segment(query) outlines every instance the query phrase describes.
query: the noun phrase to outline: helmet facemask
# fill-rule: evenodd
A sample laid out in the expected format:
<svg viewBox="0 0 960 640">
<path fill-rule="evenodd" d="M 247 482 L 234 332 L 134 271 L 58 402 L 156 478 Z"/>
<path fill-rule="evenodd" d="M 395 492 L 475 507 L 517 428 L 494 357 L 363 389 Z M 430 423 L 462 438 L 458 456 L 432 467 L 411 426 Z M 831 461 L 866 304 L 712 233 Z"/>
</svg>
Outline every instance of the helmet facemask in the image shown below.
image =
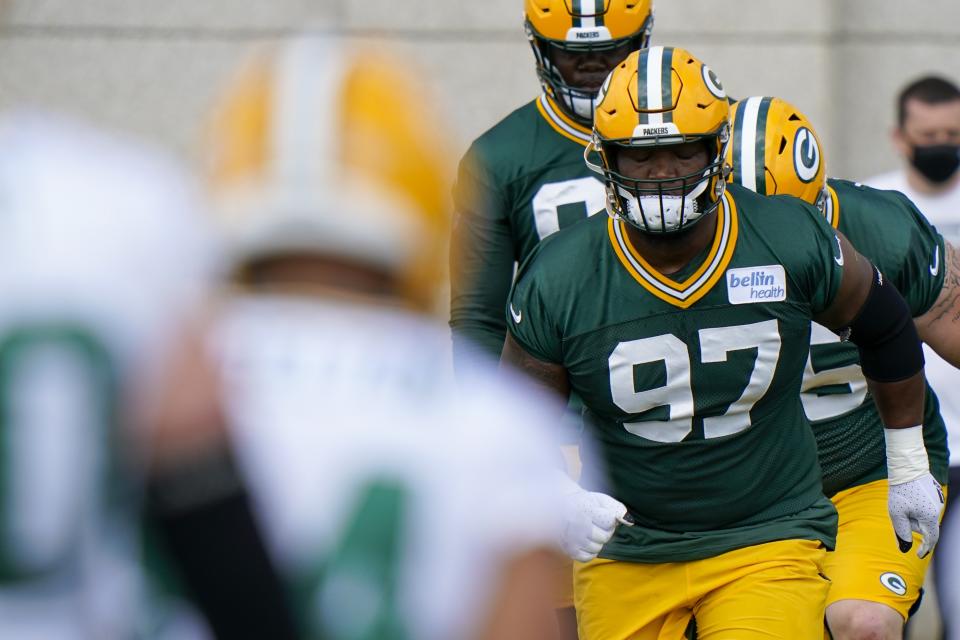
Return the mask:
<svg viewBox="0 0 960 640">
<path fill-rule="evenodd" d="M 725 188 L 725 183 L 729 168 L 723 160 L 729 140 L 729 126 L 725 124 L 714 134 L 695 136 L 670 136 L 669 142 L 654 138 L 639 141 L 630 139 L 603 141 L 595 138 L 585 151 L 585 156 L 598 149 L 602 160 L 602 167 L 587 160 L 588 167 L 604 176 L 607 192 L 607 211 L 612 217 L 622 219 L 644 233 L 659 234 L 675 233 L 689 228 L 717 208 Z M 619 171 L 618 155 L 624 149 L 646 147 L 662 148 L 690 142 L 701 142 L 708 147 L 708 162 L 705 167 L 687 175 L 658 179 L 637 179 L 625 175 Z"/>
<path fill-rule="evenodd" d="M 564 77 L 555 61 L 557 51 L 575 55 L 600 54 L 611 54 L 618 51 L 622 52 L 622 56 L 609 65 L 611 69 L 633 51 L 648 46 L 653 21 L 649 18 L 643 28 L 637 34 L 624 38 L 589 43 L 571 42 L 546 38 L 537 34 L 529 22 L 525 22 L 525 29 L 536 60 L 537 75 L 544 92 L 555 100 L 564 113 L 576 121 L 586 126 L 591 126 L 600 87 L 594 89 L 574 86 Z"/>
</svg>

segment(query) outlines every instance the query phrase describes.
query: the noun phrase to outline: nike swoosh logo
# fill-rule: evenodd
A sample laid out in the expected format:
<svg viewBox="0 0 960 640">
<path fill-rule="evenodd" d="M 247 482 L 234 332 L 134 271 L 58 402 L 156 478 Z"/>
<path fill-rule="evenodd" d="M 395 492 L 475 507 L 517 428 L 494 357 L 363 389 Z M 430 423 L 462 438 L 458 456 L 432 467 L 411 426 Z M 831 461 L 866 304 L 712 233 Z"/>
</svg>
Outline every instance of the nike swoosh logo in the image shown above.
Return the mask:
<svg viewBox="0 0 960 640">
<path fill-rule="evenodd" d="M 835 236 L 836 241 L 838 246 L 839 257 L 835 256 L 834 259 L 836 263 L 840 266 L 844 266 L 844 260 L 841 243 L 838 236 Z"/>
<path fill-rule="evenodd" d="M 937 276 L 939 272 L 939 245 L 935 249 L 933 264 L 929 266 L 929 271 L 932 276 Z"/>
<path fill-rule="evenodd" d="M 515 323 L 519 324 L 522 320 L 522 311 L 518 312 L 515 311 L 511 303 L 509 306 L 510 313 Z"/>
</svg>

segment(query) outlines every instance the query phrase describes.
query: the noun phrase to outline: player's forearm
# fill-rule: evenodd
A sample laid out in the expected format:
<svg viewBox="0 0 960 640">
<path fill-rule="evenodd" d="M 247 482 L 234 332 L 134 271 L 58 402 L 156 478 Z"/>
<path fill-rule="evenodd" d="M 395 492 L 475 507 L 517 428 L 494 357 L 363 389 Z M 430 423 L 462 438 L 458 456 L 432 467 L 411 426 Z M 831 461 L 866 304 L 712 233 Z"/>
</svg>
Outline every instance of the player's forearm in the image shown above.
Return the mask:
<svg viewBox="0 0 960 640">
<path fill-rule="evenodd" d="M 895 429 L 913 427 L 922 423 L 924 410 L 924 394 L 925 390 L 924 377 L 922 371 L 915 374 L 908 379 L 896 382 L 879 382 L 867 378 L 868 386 L 884 425 L 888 428 Z"/>
<path fill-rule="evenodd" d="M 944 266 L 945 272 L 943 286 L 934 305 L 924 314 L 916 319 L 916 325 L 921 338 L 926 343 L 941 357 L 955 367 L 960 368 L 960 253 L 950 243 L 946 243 Z"/>
</svg>

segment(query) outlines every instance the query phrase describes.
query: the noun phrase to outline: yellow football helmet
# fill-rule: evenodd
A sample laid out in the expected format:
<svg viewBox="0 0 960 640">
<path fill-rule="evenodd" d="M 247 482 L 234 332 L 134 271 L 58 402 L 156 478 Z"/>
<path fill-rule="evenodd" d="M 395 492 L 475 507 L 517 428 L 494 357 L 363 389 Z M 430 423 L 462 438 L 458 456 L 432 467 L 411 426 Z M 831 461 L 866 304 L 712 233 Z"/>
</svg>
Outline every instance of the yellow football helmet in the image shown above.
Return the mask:
<svg viewBox="0 0 960 640">
<path fill-rule="evenodd" d="M 610 215 L 624 220 L 647 233 L 672 233 L 685 229 L 716 208 L 725 188 L 726 174 L 729 170 L 724 161 L 729 135 L 729 106 L 724 89 L 710 68 L 683 48 L 652 47 L 633 53 L 614 69 L 601 88 L 594 119 L 593 137 L 584 154 L 588 167 L 603 176 L 607 190 L 607 210 Z M 620 173 L 616 156 L 621 149 L 660 147 L 700 141 L 707 146 L 708 162 L 705 168 L 689 175 L 665 179 L 635 179 Z M 602 166 L 591 161 L 594 151 L 599 154 Z"/>
<path fill-rule="evenodd" d="M 411 73 L 387 54 L 351 52 L 344 43 L 299 39 L 253 61 L 242 73 L 217 112 L 212 124 L 210 169 L 213 197 L 238 264 L 268 257 L 295 253 L 339 258 L 385 271 L 395 278 L 411 301 L 422 307 L 430 307 L 444 275 L 444 254 L 449 233 L 448 198 L 454 163 L 428 95 Z"/>
<path fill-rule="evenodd" d="M 806 116 L 789 103 L 779 98 L 754 96 L 737 102 L 732 109 L 732 143 L 729 149 L 728 160 L 732 167 L 730 180 L 763 195 L 789 194 L 822 208 L 825 200 L 826 176 L 820 141 L 814 128 Z"/>
<path fill-rule="evenodd" d="M 648 46 L 654 22 L 653 0 L 525 0 L 525 29 L 536 60 L 537 74 L 543 89 L 568 115 L 587 126 L 591 123 L 597 90 L 572 86 L 564 78 L 554 63 L 553 58 L 556 50 L 572 53 L 584 53 L 622 49 L 622 58 L 632 51 Z"/>
</svg>

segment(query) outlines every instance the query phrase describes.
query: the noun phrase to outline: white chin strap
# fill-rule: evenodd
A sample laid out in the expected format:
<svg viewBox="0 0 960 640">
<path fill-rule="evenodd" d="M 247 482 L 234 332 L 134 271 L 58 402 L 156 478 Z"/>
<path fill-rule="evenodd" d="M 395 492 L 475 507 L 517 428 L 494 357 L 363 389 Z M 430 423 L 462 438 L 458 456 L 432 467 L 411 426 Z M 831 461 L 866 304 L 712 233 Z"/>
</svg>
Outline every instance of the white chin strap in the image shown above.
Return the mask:
<svg viewBox="0 0 960 640">
<path fill-rule="evenodd" d="M 587 120 L 592 120 L 594 107 L 594 99 L 571 95 L 569 93 L 563 92 L 559 98 L 570 111 L 578 116 Z"/>
<path fill-rule="evenodd" d="M 700 210 L 698 199 L 707 189 L 709 179 L 704 179 L 690 192 L 685 196 L 643 196 L 638 198 L 622 187 L 617 186 L 617 191 L 626 209 L 624 213 L 630 221 L 641 229 L 653 232 L 670 232 L 678 230 L 682 222 L 686 226 L 698 219 L 704 213 Z"/>
</svg>

